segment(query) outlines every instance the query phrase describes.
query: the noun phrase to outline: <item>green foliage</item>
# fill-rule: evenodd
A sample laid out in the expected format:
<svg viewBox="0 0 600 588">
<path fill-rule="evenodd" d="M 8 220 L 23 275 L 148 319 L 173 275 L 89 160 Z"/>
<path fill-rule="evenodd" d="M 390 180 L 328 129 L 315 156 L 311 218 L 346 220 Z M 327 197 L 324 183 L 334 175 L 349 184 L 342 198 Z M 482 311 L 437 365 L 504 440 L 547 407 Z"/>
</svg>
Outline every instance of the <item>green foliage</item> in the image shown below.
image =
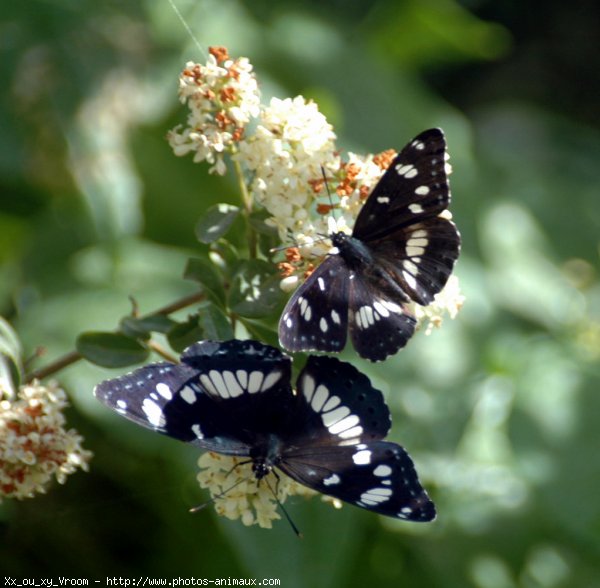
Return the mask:
<svg viewBox="0 0 600 588">
<path fill-rule="evenodd" d="M 158 342 L 178 352 L 196 339 L 251 335 L 276 346 L 276 320 L 284 300 L 268 250 L 279 243 L 260 211 L 247 216 L 231 177 L 208 176 L 206 166 L 175 158 L 164 140 L 165 132 L 186 117 L 176 97 L 178 72 L 187 59 L 204 60 L 165 3 L 7 2 L 2 17 L 4 99 L 0 107 L 0 310 L 19 334 L 24 352 L 9 324 L 0 321 L 0 378 L 16 378 L 24 355 L 28 372 L 76 348 L 88 359 L 55 374 L 69 392 L 72 408 L 68 416 L 95 454 L 89 474 L 79 474 L 41 498 L 0 504 L 0 565 L 4 573 L 41 577 L 67 573 L 82 576 L 281 577 L 282 586 L 540 587 L 597 586 L 600 575 L 600 504 L 597 497 L 600 331 L 600 281 L 598 269 L 600 135 L 597 128 L 597 51 L 593 42 L 597 8 L 556 3 L 545 6 L 543 19 L 533 17 L 528 4 L 460 4 L 451 0 L 346 2 L 177 2 L 200 43 L 227 45 L 232 55 L 248 55 L 258 72 L 264 97 L 323 96 L 343 149 L 365 152 L 397 147 L 425 127 L 440 125 L 446 130 L 453 169 L 453 215 L 463 235 L 463 251 L 456 270 L 467 302 L 459 317 L 428 336 L 419 332 L 402 353 L 377 367 L 347 356 L 383 390 L 394 413 L 393 439 L 408 448 L 439 509 L 439 521 L 425 527 L 389 521 L 348 506 L 337 512 L 317 501 L 291 501 L 286 507 L 305 536 L 300 542 L 282 520 L 271 532 L 219 519 L 207 509 L 192 517 L 186 508 L 206 499 L 194 482 L 196 450 L 114 419 L 91 397 L 95 384 L 149 358 L 149 344 Z M 246 243 L 249 229 L 256 232 L 256 252 Z"/>
<path fill-rule="evenodd" d="M 78 337 L 76 343 L 76 349 L 84 358 L 91 362 L 100 366 L 112 368 L 123 367 L 144 362 L 149 357 L 148 349 L 134 339 L 123 334 L 118 333 L 98 332 L 85 332 Z"/>
<path fill-rule="evenodd" d="M 195 234 L 199 241 L 206 244 L 212 243 L 227 233 L 233 223 L 239 215 L 240 211 L 239 207 L 234 206 L 227 204 L 218 204 L 209 208 L 204 216 L 196 223 Z"/>
</svg>

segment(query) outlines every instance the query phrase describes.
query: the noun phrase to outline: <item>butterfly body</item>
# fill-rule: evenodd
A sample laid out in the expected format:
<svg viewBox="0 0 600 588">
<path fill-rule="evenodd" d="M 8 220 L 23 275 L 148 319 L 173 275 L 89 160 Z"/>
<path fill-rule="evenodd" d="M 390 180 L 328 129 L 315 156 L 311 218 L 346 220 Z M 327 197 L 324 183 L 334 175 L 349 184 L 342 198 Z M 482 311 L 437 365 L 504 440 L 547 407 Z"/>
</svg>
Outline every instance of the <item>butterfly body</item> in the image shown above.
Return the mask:
<svg viewBox="0 0 600 588">
<path fill-rule="evenodd" d="M 339 231 L 330 235 L 334 249 L 289 299 L 279 324 L 279 338 L 282 346 L 289 351 L 341 351 L 345 345 L 348 332 L 358 354 L 372 361 L 380 361 L 402 348 L 414 333 L 416 322 L 406 303 L 412 301 L 427 306 L 444 286 L 451 273 L 460 249 L 460 236 L 447 211 L 450 195 L 446 166 L 446 143 L 441 129 L 431 129 L 422 133 L 407 145 L 394 160 L 372 191 L 359 213 L 351 235 Z"/>
<path fill-rule="evenodd" d="M 103 382 L 94 389 L 96 397 L 110 408 L 135 423 L 204 449 L 231 456 L 246 457 L 251 461 L 255 478 L 259 481 L 276 468 L 296 481 L 318 491 L 384 515 L 416 521 L 429 521 L 435 517 L 435 508 L 420 484 L 411 459 L 401 446 L 383 440 L 391 425 L 390 413 L 380 392 L 372 387 L 367 377 L 350 365 L 329 357 L 311 357 L 298 377 L 296 393 L 291 388 L 291 361 L 274 348 L 256 342 L 234 340 L 220 343 L 206 341 L 193 345 L 182 354 L 181 364 L 158 363 L 146 366 L 119 378 Z"/>
</svg>

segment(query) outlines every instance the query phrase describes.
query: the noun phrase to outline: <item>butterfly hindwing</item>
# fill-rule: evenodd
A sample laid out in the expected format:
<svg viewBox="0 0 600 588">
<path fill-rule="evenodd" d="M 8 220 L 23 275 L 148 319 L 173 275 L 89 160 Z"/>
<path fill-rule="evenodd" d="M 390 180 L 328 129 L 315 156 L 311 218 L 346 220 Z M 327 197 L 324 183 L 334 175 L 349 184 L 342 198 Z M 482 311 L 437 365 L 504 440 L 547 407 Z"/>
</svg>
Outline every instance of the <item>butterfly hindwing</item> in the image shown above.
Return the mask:
<svg viewBox="0 0 600 588">
<path fill-rule="evenodd" d="M 421 485 L 411 459 L 402 447 L 394 443 L 382 441 L 375 441 L 351 446 L 309 447 L 298 448 L 284 454 L 280 467 L 285 473 L 297 481 L 317 491 L 380 514 L 417 522 L 427 522 L 433 520 L 436 514 L 434 505 Z"/>
<path fill-rule="evenodd" d="M 291 297 L 283 312 L 279 325 L 279 336 L 282 346 L 291 351 L 316 349 L 322 351 L 339 352 L 344 348 L 347 336 L 348 290 L 348 273 L 343 261 L 339 256 L 334 255 L 326 258 L 313 272 Z"/>
<path fill-rule="evenodd" d="M 316 443 L 322 445 L 336 444 L 345 445 L 365 441 L 382 439 L 388 433 L 391 423 L 389 410 L 384 401 L 382 393 L 373 387 L 368 378 L 351 365 L 331 357 L 321 356 L 310 356 L 304 368 L 298 377 L 296 386 L 298 402 L 295 412 L 300 426 L 293 431 L 293 438 L 289 442 L 296 444 L 301 440 L 303 444 L 311 445 Z"/>
<path fill-rule="evenodd" d="M 381 276 L 368 274 L 363 277 L 357 274 L 351 282 L 349 296 L 349 321 L 350 335 L 355 349 L 360 356 L 373 361 L 380 361 L 404 347 L 414 332 L 416 325 L 416 320 L 403 304 L 394 302 L 388 293 L 389 289 Z"/>
</svg>

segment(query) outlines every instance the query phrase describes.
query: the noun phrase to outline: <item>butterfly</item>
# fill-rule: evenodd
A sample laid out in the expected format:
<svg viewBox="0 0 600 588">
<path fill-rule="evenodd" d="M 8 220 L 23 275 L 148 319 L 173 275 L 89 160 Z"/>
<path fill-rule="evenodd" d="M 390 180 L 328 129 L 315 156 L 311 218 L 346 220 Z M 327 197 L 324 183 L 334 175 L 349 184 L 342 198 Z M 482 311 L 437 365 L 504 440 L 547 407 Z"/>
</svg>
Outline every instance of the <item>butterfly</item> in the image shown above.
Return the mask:
<svg viewBox="0 0 600 588">
<path fill-rule="evenodd" d="M 412 521 L 432 521 L 436 514 L 435 507 L 420 483 L 411 458 L 400 445 L 383 440 L 391 425 L 390 413 L 380 391 L 372 387 L 368 378 L 351 365 L 330 357 L 311 356 L 297 379 L 295 394 L 291 386 L 291 359 L 276 349 L 255 341 L 230 340 L 225 342 L 201 341 L 183 351 L 180 364 L 162 363 L 150 364 L 124 376 L 102 382 L 94 390 L 95 396 L 108 407 L 135 423 L 206 450 L 230 456 L 249 457 L 257 483 L 276 468 L 297 482 L 319 492 L 380 514 Z"/>
<path fill-rule="evenodd" d="M 412 300 L 421 305 L 428 305 L 447 282 L 460 251 L 460 236 L 447 211 L 450 200 L 450 191 L 446 168 L 447 155 L 444 134 L 440 129 L 430 129 L 420 134 L 403 148 L 377 183 L 358 214 L 352 233 L 336 232 L 330 235 L 334 249 L 293 294 L 283 312 L 279 324 L 279 343 L 288 351 L 316 351 L 339 352 L 345 347 L 348 329 L 354 346 L 360 356 L 372 361 L 383 360 L 403 347 L 415 332 L 416 320 L 406 305 Z"/>
</svg>

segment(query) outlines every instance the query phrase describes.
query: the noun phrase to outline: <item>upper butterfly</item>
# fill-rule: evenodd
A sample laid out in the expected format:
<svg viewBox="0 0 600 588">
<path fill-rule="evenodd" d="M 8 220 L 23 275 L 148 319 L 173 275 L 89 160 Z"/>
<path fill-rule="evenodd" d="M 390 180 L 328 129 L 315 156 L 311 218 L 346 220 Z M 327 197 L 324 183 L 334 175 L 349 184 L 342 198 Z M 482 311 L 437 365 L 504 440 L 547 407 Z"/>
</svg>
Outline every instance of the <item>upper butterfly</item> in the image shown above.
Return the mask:
<svg viewBox="0 0 600 588">
<path fill-rule="evenodd" d="M 223 343 L 205 341 L 192 345 L 181 356 L 181 364 L 161 363 L 149 365 L 124 376 L 99 383 L 94 392 L 102 403 L 136 423 L 204 449 L 227 455 L 249 457 L 258 484 L 274 468 L 278 468 L 297 482 L 322 493 L 384 515 L 419 522 L 431 521 L 435 516 L 435 507 L 420 484 L 412 460 L 401 446 L 382 440 L 389 431 L 391 418 L 381 392 L 373 388 L 368 378 L 353 367 L 334 358 L 311 356 L 298 378 L 296 394 L 291 389 L 291 360 L 276 349 L 254 341 L 231 340 Z"/>
<path fill-rule="evenodd" d="M 330 236 L 335 249 L 314 271 L 292 296 L 283 312 L 279 325 L 279 339 L 282 346 L 289 351 L 318 351 L 339 352 L 344 348 L 349 327 L 353 345 L 360 356 L 372 361 L 380 361 L 402 348 L 414 333 L 416 321 L 406 304 L 412 300 L 421 305 L 428 305 L 447 282 L 460 251 L 460 235 L 446 211 L 450 201 L 450 191 L 446 168 L 447 155 L 445 138 L 441 129 L 431 129 L 423 132 L 402 149 L 372 191 L 358 215 L 351 236 L 339 231 Z"/>
</svg>

